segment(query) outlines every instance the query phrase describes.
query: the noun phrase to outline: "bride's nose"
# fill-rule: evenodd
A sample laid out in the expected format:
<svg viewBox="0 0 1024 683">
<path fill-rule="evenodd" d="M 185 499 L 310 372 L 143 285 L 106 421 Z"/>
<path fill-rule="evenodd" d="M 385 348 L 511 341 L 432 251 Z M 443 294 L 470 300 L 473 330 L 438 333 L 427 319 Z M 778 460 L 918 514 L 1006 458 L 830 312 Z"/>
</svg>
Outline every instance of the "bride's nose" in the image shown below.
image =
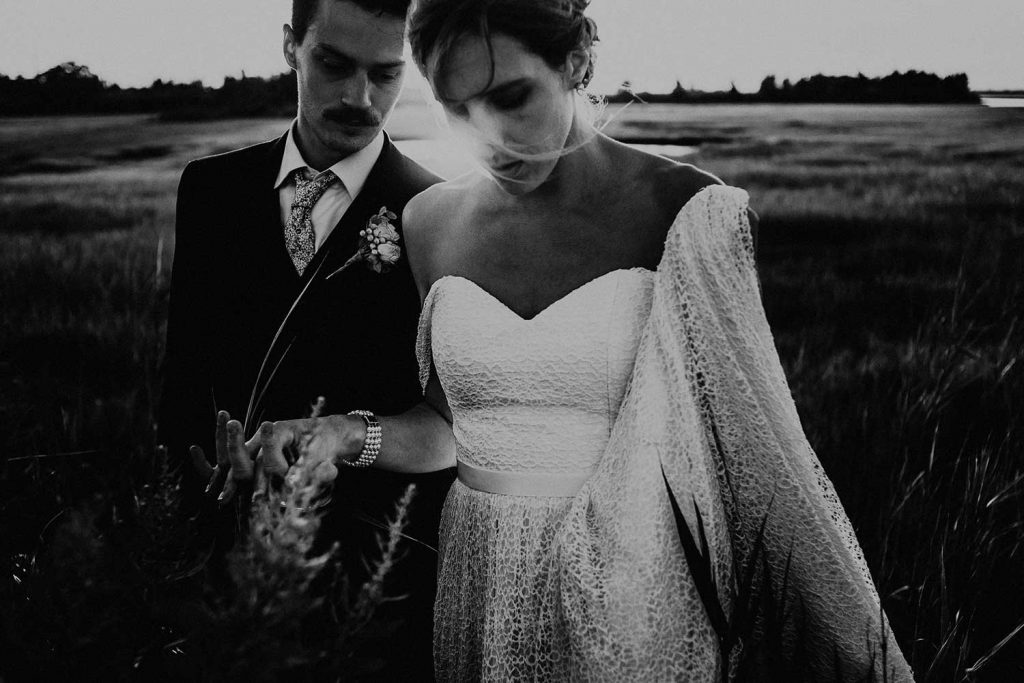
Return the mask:
<svg viewBox="0 0 1024 683">
<path fill-rule="evenodd" d="M 507 146 L 512 137 L 511 122 L 507 118 L 495 113 L 486 105 L 474 103 L 468 106 L 465 111 L 464 118 L 465 122 L 488 147 L 497 146 Z"/>
</svg>

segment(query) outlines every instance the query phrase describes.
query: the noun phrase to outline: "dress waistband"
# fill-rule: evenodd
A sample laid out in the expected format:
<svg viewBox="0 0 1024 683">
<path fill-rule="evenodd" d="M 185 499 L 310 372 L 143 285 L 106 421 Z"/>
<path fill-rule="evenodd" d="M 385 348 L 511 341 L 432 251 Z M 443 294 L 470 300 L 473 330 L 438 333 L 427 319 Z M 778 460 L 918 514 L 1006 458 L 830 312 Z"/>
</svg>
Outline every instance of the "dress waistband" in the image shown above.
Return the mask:
<svg viewBox="0 0 1024 683">
<path fill-rule="evenodd" d="M 527 472 L 512 472 L 487 470 L 475 467 L 459 460 L 457 466 L 457 478 L 466 486 L 472 489 L 488 493 L 517 496 L 550 497 L 561 497 L 570 498 L 576 495 L 583 485 L 594 473 L 596 467 L 571 473 Z"/>
</svg>

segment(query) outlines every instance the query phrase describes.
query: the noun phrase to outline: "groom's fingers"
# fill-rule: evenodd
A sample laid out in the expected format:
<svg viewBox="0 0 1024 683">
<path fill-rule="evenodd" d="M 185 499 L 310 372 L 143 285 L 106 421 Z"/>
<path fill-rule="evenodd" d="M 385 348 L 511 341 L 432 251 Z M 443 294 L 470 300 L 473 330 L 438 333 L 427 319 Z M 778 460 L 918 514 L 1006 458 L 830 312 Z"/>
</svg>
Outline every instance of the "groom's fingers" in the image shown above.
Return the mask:
<svg viewBox="0 0 1024 683">
<path fill-rule="evenodd" d="M 262 450 L 263 469 L 269 474 L 283 477 L 288 473 L 289 465 L 284 453 L 286 448 L 294 444 L 295 438 L 294 430 L 284 426 L 279 426 L 269 422 L 265 422 L 261 425 L 259 433 Z"/>
</svg>

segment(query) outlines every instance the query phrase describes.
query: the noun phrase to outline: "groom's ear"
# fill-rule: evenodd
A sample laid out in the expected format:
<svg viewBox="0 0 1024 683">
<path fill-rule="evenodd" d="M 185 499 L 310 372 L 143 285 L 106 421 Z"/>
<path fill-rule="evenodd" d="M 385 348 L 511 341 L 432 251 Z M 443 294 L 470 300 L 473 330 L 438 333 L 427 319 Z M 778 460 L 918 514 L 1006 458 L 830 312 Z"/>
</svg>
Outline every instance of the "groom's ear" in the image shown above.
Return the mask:
<svg viewBox="0 0 1024 683">
<path fill-rule="evenodd" d="M 283 52 L 286 62 L 291 69 L 296 70 L 297 66 L 296 50 L 298 45 L 292 28 L 287 23 L 283 27 Z"/>
</svg>

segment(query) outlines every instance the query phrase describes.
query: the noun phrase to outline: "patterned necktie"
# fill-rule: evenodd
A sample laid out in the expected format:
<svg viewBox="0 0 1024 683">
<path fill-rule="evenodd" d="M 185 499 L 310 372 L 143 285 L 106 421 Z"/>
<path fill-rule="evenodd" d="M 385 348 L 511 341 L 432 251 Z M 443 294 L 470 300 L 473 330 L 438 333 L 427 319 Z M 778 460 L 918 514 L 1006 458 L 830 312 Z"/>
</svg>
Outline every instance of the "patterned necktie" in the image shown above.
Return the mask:
<svg viewBox="0 0 1024 683">
<path fill-rule="evenodd" d="M 311 218 L 312 209 L 328 187 L 338 178 L 331 170 L 316 175 L 307 168 L 301 168 L 294 171 L 292 175 L 296 189 L 285 231 L 285 243 L 297 272 L 301 276 L 313 258 L 316 247 L 316 237 Z"/>
</svg>

